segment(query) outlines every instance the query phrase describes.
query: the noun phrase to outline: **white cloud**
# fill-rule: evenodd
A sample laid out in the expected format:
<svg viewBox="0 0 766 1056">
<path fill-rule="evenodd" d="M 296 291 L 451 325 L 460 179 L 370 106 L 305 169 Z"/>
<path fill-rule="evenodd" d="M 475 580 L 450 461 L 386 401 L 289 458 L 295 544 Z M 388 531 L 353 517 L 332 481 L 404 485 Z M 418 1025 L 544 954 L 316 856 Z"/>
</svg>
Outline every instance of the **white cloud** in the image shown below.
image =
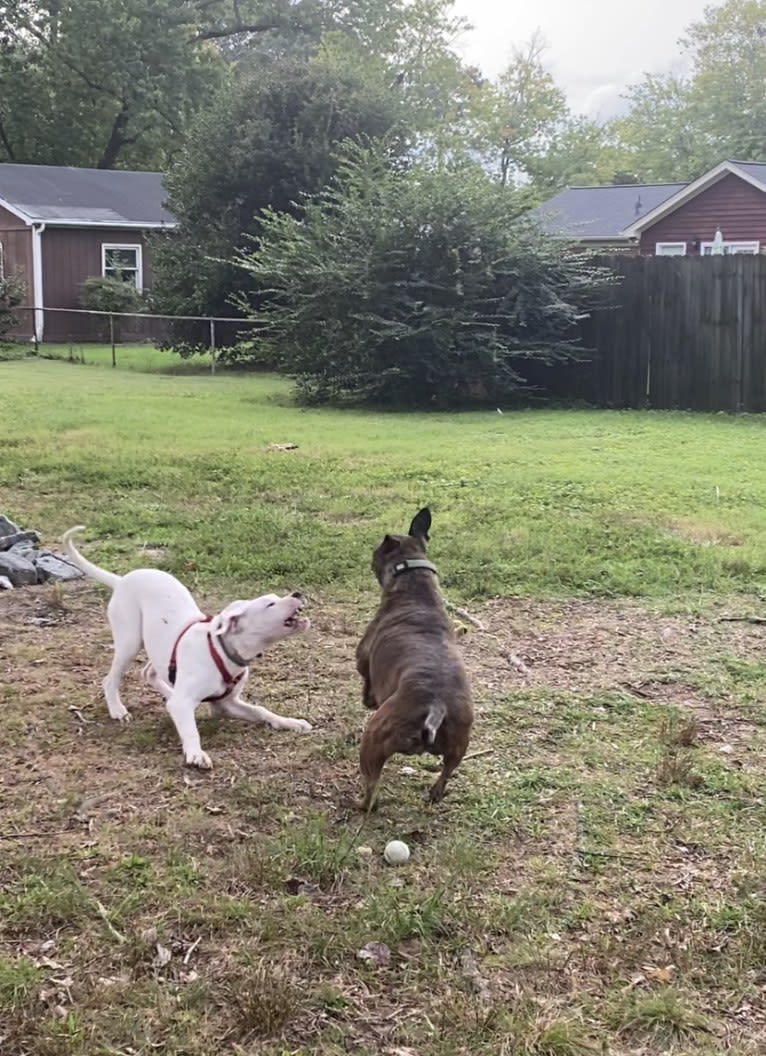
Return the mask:
<svg viewBox="0 0 766 1056">
<path fill-rule="evenodd" d="M 523 45 L 537 29 L 541 30 L 549 46 L 545 59 L 548 67 L 567 94 L 573 111 L 606 118 L 623 109 L 620 95 L 628 84 L 637 82 L 645 72 L 661 72 L 682 65 L 682 53 L 678 42 L 687 26 L 701 17 L 710 0 L 643 0 L 639 3 L 623 0 L 456 0 L 455 11 L 468 19 L 475 27 L 459 44 L 459 50 L 466 60 L 478 65 L 487 76 L 495 76 L 506 64 L 514 46 Z"/>
</svg>

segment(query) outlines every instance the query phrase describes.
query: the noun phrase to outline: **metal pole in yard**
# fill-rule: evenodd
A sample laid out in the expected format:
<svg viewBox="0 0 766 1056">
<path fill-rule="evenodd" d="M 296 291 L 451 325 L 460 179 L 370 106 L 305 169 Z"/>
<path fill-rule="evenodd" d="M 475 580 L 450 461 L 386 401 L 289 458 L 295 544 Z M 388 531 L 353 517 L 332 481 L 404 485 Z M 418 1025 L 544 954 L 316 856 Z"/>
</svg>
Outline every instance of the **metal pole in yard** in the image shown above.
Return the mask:
<svg viewBox="0 0 766 1056">
<path fill-rule="evenodd" d="M 215 329 L 215 320 L 211 317 L 209 321 L 210 333 L 211 370 L 211 375 L 215 375 L 216 363 L 216 352 Z"/>
<path fill-rule="evenodd" d="M 113 368 L 116 368 L 116 353 L 115 344 L 114 321 L 114 316 L 110 313 L 109 319 L 110 329 L 110 335 L 112 358 L 112 364 Z"/>
</svg>

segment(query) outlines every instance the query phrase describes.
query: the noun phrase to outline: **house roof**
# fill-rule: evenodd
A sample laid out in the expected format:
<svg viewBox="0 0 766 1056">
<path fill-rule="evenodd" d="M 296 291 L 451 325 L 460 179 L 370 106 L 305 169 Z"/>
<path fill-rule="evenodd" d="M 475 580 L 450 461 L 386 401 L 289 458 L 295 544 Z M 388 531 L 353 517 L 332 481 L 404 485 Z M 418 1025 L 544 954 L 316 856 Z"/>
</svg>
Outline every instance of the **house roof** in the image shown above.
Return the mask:
<svg viewBox="0 0 766 1056">
<path fill-rule="evenodd" d="M 635 221 L 623 232 L 627 237 L 634 238 L 639 236 L 641 232 L 689 201 L 728 175 L 734 175 L 744 180 L 762 192 L 766 192 L 766 163 L 726 160 L 708 171 L 697 179 L 682 186 L 675 194 Z"/>
<path fill-rule="evenodd" d="M 537 208 L 535 213 L 548 233 L 581 241 L 626 241 L 636 238 L 647 228 L 729 174 L 733 174 L 766 193 L 766 163 L 726 160 L 694 181 L 683 183 L 619 185 L 567 188 Z"/>
<path fill-rule="evenodd" d="M 686 186 L 681 183 L 667 184 L 633 184 L 567 188 L 536 209 L 535 213 L 548 233 L 581 241 L 592 240 L 626 240 L 625 229 Z"/>
<path fill-rule="evenodd" d="M 751 176 L 753 180 L 761 185 L 763 190 L 766 191 L 766 162 L 745 162 L 733 160 L 725 163 Z"/>
<path fill-rule="evenodd" d="M 82 168 L 0 163 L 0 203 L 28 223 L 39 222 L 61 226 L 150 227 L 174 226 L 174 219 L 164 206 L 165 194 L 162 173 L 88 169 Z"/>
</svg>

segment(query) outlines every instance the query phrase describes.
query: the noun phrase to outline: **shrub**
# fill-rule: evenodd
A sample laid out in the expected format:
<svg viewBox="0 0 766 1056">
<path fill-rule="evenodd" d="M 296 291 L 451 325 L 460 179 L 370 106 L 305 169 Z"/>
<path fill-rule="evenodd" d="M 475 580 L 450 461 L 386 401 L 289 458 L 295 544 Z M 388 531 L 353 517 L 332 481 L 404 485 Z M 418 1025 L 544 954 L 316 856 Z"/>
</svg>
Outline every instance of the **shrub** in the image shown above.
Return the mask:
<svg viewBox="0 0 766 1056">
<path fill-rule="evenodd" d="M 143 305 L 143 300 L 133 282 L 109 277 L 94 276 L 85 280 L 81 287 L 81 303 L 84 308 L 92 311 L 114 313 L 135 313 L 140 311 Z M 97 326 L 103 337 L 109 337 L 111 333 L 109 319 L 97 317 Z M 123 319 L 114 318 L 114 339 L 119 340 L 123 325 Z"/>
<path fill-rule="evenodd" d="M 25 295 L 25 285 L 15 274 L 5 277 L 0 277 L 0 339 L 17 323 L 17 318 L 13 310 L 23 303 Z"/>
<path fill-rule="evenodd" d="M 200 117 L 167 176 L 168 205 L 177 221 L 176 229 L 153 238 L 153 301 L 158 311 L 179 315 L 232 317 L 232 296 L 247 289 L 246 277 L 232 262 L 235 252 L 260 235 L 260 211 L 267 206 L 290 213 L 304 193 L 317 193 L 330 179 L 336 170 L 338 145 L 345 139 L 386 134 L 396 123 L 399 115 L 398 97 L 379 75 L 315 55 L 308 62 L 301 56 L 260 65 L 257 74 L 236 78 L 212 99 L 210 106 Z M 208 351 L 207 325 L 188 321 L 172 323 L 169 346 L 184 355 Z"/>
<path fill-rule="evenodd" d="M 270 355 L 297 380 L 300 397 L 308 403 L 345 400 L 415 406 L 453 406 L 500 401 L 523 389 L 525 360 L 550 362 L 580 356 L 576 323 L 608 278 L 605 270 L 548 236 L 524 216 L 525 195 L 497 185 L 478 166 L 418 163 L 407 168 L 388 159 L 384 143 L 346 146 L 336 180 L 324 191 L 304 203 L 303 216 L 266 212 L 258 248 L 240 258 L 255 287 L 270 291 L 256 315 L 268 328 L 258 338 L 260 354 Z"/>
</svg>

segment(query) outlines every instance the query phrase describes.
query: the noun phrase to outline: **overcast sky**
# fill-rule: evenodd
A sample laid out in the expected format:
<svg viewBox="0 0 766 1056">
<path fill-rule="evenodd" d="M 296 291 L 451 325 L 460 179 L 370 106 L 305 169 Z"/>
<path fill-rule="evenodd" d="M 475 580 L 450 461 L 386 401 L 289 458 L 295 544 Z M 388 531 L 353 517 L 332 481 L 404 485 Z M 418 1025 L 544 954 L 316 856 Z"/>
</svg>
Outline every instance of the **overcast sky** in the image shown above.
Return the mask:
<svg viewBox="0 0 766 1056">
<path fill-rule="evenodd" d="M 540 29 L 548 43 L 547 65 L 561 87 L 565 89 L 573 110 L 594 117 L 610 117 L 621 109 L 620 95 L 626 85 L 639 80 L 644 72 L 660 72 L 683 67 L 678 40 L 690 23 L 699 19 L 710 0 L 547 0 L 456 0 L 455 9 L 476 27 L 461 41 L 459 49 L 467 60 L 479 66 L 487 76 L 493 77 L 506 65 L 513 45 L 527 42 L 536 29 Z"/>
</svg>

